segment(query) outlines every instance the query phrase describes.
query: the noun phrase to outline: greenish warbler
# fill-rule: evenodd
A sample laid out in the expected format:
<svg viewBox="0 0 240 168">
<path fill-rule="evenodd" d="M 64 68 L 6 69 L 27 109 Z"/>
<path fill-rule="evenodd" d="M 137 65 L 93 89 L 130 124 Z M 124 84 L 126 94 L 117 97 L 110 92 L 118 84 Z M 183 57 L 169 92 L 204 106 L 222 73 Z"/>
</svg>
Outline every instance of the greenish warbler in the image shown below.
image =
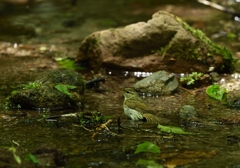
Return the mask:
<svg viewBox="0 0 240 168">
<path fill-rule="evenodd" d="M 154 123 L 156 124 L 160 123 L 160 118 L 157 117 L 152 114 L 148 113 L 152 111 L 144 102 L 140 97 L 136 91 L 132 88 L 125 88 L 124 91 L 124 101 L 123 106 L 125 115 L 126 115 L 135 121 L 141 120 L 145 120 L 150 123 Z"/>
</svg>

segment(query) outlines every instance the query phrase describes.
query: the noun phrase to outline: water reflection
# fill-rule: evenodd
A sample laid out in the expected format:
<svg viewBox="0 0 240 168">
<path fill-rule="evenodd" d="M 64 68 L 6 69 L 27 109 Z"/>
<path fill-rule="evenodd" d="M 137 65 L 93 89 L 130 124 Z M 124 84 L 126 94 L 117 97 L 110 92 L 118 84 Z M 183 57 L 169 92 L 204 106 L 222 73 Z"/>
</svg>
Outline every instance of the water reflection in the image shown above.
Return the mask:
<svg viewBox="0 0 240 168">
<path fill-rule="evenodd" d="M 125 77 L 133 77 L 142 78 L 150 76 L 152 73 L 153 72 L 149 72 L 133 71 L 120 71 L 112 70 L 108 70 L 107 73 L 108 75 L 112 75 L 122 77 L 120 76 Z"/>
</svg>

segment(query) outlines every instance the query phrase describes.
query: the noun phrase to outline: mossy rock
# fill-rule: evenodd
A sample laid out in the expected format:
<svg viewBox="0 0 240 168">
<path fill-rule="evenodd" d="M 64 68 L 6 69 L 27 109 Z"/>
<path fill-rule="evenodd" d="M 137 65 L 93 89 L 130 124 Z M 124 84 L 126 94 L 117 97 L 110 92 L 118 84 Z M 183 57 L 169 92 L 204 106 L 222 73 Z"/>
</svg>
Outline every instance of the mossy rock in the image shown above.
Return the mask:
<svg viewBox="0 0 240 168">
<path fill-rule="evenodd" d="M 217 72 L 231 72 L 234 68 L 235 60 L 232 53 L 224 47 L 213 43 L 201 30 L 194 29 L 184 22 L 178 17 L 170 13 L 160 11 L 153 14 L 152 18 L 146 22 L 140 22 L 122 27 L 95 32 L 84 39 L 79 48 L 79 52 L 75 62 L 82 64 L 87 64 L 89 68 L 101 69 L 103 66 L 112 69 L 134 71 L 155 72 L 161 70 L 163 70 L 176 73 L 197 72 L 207 73 L 211 67 Z"/>
<path fill-rule="evenodd" d="M 14 91 L 12 93 L 6 100 L 5 104 L 9 107 L 17 108 L 32 109 L 42 108 L 53 109 L 77 108 L 81 107 L 85 87 L 85 83 L 82 77 L 79 73 L 73 71 L 63 70 L 56 70 L 58 71 L 53 71 L 40 77 L 34 82 L 30 83 L 20 90 Z M 68 86 L 72 86 L 71 89 L 64 91 L 58 90 L 55 85 Z"/>
</svg>

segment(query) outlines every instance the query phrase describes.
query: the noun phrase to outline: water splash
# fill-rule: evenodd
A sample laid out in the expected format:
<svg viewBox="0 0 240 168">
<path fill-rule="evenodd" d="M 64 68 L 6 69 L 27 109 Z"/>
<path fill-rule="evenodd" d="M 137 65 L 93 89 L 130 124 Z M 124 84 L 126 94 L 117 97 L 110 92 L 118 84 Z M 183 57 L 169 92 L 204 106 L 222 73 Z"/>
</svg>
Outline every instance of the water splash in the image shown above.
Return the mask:
<svg viewBox="0 0 240 168">
<path fill-rule="evenodd" d="M 235 91 L 240 89 L 240 75 L 239 73 L 235 73 L 229 76 L 223 77 L 219 80 L 218 84 L 222 85 L 220 86 L 226 88 L 227 91 Z"/>
</svg>

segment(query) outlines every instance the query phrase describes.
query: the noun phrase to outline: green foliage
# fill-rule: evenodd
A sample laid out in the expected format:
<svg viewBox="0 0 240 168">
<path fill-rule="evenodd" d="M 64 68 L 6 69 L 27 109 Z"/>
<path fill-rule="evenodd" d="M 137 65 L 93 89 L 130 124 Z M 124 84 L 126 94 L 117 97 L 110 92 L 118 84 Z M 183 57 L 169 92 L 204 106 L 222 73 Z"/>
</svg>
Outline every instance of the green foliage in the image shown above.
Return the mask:
<svg viewBox="0 0 240 168">
<path fill-rule="evenodd" d="M 182 128 L 171 126 L 164 126 L 159 124 L 157 127 L 160 131 L 168 133 L 179 134 L 193 134 L 189 132 L 185 132 Z"/>
<path fill-rule="evenodd" d="M 139 159 L 136 164 L 137 165 L 144 165 L 148 168 L 162 168 L 164 167 L 153 160 L 151 160 Z"/>
<path fill-rule="evenodd" d="M 215 84 L 210 86 L 206 89 L 206 93 L 208 96 L 220 101 L 224 99 L 225 95 L 227 94 L 226 89 L 227 88 L 223 88 L 221 89 L 219 84 Z"/>
<path fill-rule="evenodd" d="M 148 142 L 145 142 L 141 144 L 138 145 L 137 148 L 134 153 L 135 154 L 142 152 L 146 152 L 155 153 L 159 154 L 160 152 L 159 147 L 158 149 L 158 145 L 157 147 L 156 145 L 152 143 L 147 141 Z"/>
<path fill-rule="evenodd" d="M 237 35 L 232 32 L 228 32 L 227 35 L 227 36 L 229 40 L 233 40 L 237 38 Z"/>
<path fill-rule="evenodd" d="M 8 150 L 11 151 L 14 157 L 15 161 L 19 164 L 21 164 L 21 160 L 20 155 L 19 157 L 16 153 L 17 149 L 14 147 L 9 147 Z"/>
<path fill-rule="evenodd" d="M 40 82 L 31 82 L 27 84 L 25 84 L 23 85 L 23 89 L 33 89 L 38 88 L 42 85 L 41 84 Z"/>
<path fill-rule="evenodd" d="M 78 66 L 76 66 L 74 60 L 62 58 L 60 57 L 59 57 L 55 59 L 58 63 L 62 69 L 75 70 L 82 70 L 85 68 Z"/>
<path fill-rule="evenodd" d="M 17 94 L 18 93 L 20 92 L 16 90 L 15 90 L 11 92 L 12 97 L 13 96 Z"/>
<path fill-rule="evenodd" d="M 100 124 L 104 123 L 111 118 L 113 117 L 109 116 L 104 116 L 100 113 L 102 112 L 96 111 L 87 111 L 89 112 L 82 113 L 82 112 L 77 114 L 77 116 L 79 120 L 80 124 L 85 126 L 88 125 L 93 125 Z"/>
<path fill-rule="evenodd" d="M 16 149 L 13 145 L 12 147 L 3 147 L 9 150 L 11 152 L 12 152 L 14 158 L 17 163 L 20 164 L 22 163 L 21 157 L 15 153 L 17 153 L 17 147 Z M 38 164 L 39 162 L 37 158 L 35 157 L 36 156 L 30 153 L 27 153 L 27 155 L 24 151 L 24 154 L 26 154 L 26 160 L 31 161 L 35 164 Z"/>
<path fill-rule="evenodd" d="M 68 85 L 60 84 L 56 84 L 54 87 L 59 91 L 63 93 L 68 95 L 69 96 L 73 95 L 67 90 L 69 90 L 77 88 L 77 86 Z"/>
<path fill-rule="evenodd" d="M 167 51 L 168 50 L 170 46 L 169 45 L 165 45 L 167 46 L 162 47 L 158 50 L 153 50 L 150 52 L 155 53 L 156 53 L 161 56 L 164 56 Z"/>
<path fill-rule="evenodd" d="M 187 76 L 182 77 L 180 80 L 182 82 L 186 83 L 187 85 L 191 85 L 195 83 L 195 81 L 200 79 L 204 74 L 199 72 L 193 72 Z"/>
<path fill-rule="evenodd" d="M 32 161 L 34 164 L 38 164 L 39 162 L 35 155 L 34 155 L 30 153 L 28 153 L 26 157 L 26 160 Z"/>
</svg>

